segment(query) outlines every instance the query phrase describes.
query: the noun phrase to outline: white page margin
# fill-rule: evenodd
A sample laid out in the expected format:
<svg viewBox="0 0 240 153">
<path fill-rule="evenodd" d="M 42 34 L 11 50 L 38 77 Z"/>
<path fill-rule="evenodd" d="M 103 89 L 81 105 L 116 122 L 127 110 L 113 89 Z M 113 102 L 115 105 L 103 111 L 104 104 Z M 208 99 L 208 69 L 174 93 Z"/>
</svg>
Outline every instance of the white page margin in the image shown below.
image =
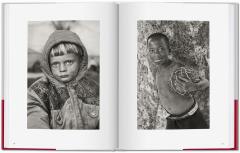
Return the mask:
<svg viewBox="0 0 240 153">
<path fill-rule="evenodd" d="M 119 127 L 120 130 L 119 147 L 123 149 L 138 150 L 184 149 L 185 148 L 228 148 L 233 147 L 233 138 L 231 137 L 233 114 L 234 93 L 232 84 L 233 76 L 231 69 L 228 68 L 232 66 L 232 58 L 229 53 L 230 47 L 229 36 L 229 5 L 223 4 L 203 4 L 199 3 L 195 4 L 147 3 L 133 3 L 129 4 L 120 4 L 120 26 L 119 50 L 120 56 L 119 73 L 119 110 L 120 114 Z M 204 130 L 199 129 L 195 130 L 137 130 L 137 20 L 168 20 L 209 21 L 210 25 L 210 129 Z M 228 70 L 226 73 L 222 72 L 222 70 Z"/>
<path fill-rule="evenodd" d="M 9 12 L 7 18 L 9 22 L 6 29 L 8 35 L 6 40 L 5 57 L 7 58 L 5 62 L 7 67 L 5 73 L 5 124 L 5 147 L 16 148 L 52 148 L 60 150 L 113 150 L 117 145 L 117 92 L 117 10 L 116 4 L 110 3 L 66 3 L 58 4 L 50 3 L 48 4 L 10 4 L 8 10 Z M 27 129 L 27 46 L 27 31 L 28 21 L 40 21 L 43 20 L 100 20 L 100 65 L 101 69 L 100 74 L 100 130 L 49 130 Z"/>
</svg>

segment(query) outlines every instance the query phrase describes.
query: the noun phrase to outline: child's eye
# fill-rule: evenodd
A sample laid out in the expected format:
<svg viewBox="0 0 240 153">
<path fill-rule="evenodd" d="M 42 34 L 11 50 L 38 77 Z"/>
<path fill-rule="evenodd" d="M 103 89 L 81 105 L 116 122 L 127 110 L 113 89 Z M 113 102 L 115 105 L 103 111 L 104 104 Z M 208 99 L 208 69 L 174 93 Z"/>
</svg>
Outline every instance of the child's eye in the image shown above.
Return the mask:
<svg viewBox="0 0 240 153">
<path fill-rule="evenodd" d="M 53 63 L 50 65 L 54 68 L 57 68 L 59 64 L 57 63 Z"/>
<path fill-rule="evenodd" d="M 153 49 L 149 49 L 150 54 L 151 53 L 154 53 L 156 51 Z"/>
<path fill-rule="evenodd" d="M 161 52 L 162 50 L 162 48 L 158 48 L 158 52 Z"/>
<path fill-rule="evenodd" d="M 73 63 L 73 61 L 69 60 L 64 63 L 67 65 L 72 65 Z"/>
</svg>

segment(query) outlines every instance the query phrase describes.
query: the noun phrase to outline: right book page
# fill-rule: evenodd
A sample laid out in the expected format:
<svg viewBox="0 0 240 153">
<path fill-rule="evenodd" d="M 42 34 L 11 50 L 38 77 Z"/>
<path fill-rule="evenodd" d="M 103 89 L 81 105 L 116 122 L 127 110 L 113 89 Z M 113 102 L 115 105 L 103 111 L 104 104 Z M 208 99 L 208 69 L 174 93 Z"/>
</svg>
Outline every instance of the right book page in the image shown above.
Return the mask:
<svg viewBox="0 0 240 153">
<path fill-rule="evenodd" d="M 234 100 L 238 99 L 237 94 L 236 64 L 238 60 L 236 57 L 238 32 L 237 25 L 237 20 L 238 4 L 224 4 L 212 3 L 208 4 L 200 3 L 126 3 L 119 6 L 119 148 L 125 150 L 172 150 L 195 149 L 236 149 L 236 134 L 234 118 Z"/>
</svg>

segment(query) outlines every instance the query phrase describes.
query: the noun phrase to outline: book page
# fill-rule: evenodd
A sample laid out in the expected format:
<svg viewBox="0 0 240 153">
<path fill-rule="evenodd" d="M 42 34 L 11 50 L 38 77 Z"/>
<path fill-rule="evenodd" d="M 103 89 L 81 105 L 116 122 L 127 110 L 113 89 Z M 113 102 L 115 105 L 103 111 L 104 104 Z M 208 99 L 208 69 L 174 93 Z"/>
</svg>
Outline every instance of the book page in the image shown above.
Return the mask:
<svg viewBox="0 0 240 153">
<path fill-rule="evenodd" d="M 234 65 L 235 57 L 233 29 L 234 29 L 233 12 L 237 10 L 234 4 L 204 4 L 198 3 L 194 4 L 180 3 L 133 3 L 129 4 L 120 4 L 119 11 L 119 96 L 119 148 L 129 150 L 178 150 L 194 148 L 196 149 L 213 148 L 233 148 L 234 146 L 234 79 Z"/>
<path fill-rule="evenodd" d="M 70 150 L 112 150 L 117 147 L 117 52 L 118 48 L 117 41 L 117 6 L 112 3 L 45 3 L 41 4 L 4 4 L 4 50 L 5 54 L 4 61 L 4 116 L 4 148 L 20 148 Z"/>
</svg>

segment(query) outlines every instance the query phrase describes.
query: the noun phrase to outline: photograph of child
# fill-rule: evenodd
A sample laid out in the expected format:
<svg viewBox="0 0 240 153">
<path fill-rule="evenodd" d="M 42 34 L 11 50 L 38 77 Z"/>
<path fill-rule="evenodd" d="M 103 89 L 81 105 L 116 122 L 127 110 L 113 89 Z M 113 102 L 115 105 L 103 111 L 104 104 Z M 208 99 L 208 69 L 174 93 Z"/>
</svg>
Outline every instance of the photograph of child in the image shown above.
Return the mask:
<svg viewBox="0 0 240 153">
<path fill-rule="evenodd" d="M 41 53 L 34 52 L 32 48 L 28 55 L 28 91 L 27 114 L 27 125 L 28 129 L 99 129 L 99 54 L 99 50 L 94 51 L 97 56 L 88 57 L 88 50 L 80 39 L 81 35 L 80 31 L 86 31 L 82 36 L 87 37 L 87 33 L 98 36 L 96 41 L 91 41 L 98 43 L 99 35 L 99 25 L 97 21 L 90 22 L 88 21 L 50 21 L 48 22 L 40 22 L 36 23 L 32 22 L 28 26 L 34 26 L 38 25 L 44 27 L 51 25 L 53 27 L 49 32 L 47 39 L 45 42 Z M 37 36 L 41 37 L 42 33 L 34 32 L 40 35 L 33 34 L 29 34 L 32 39 L 36 39 Z M 30 60 L 36 57 L 35 64 L 31 64 Z M 38 74 L 32 72 L 39 72 L 39 76 L 33 79 L 33 75 Z M 78 31 L 78 34 L 72 31 L 72 29 Z M 93 31 L 89 31 L 89 28 L 93 28 Z M 38 55 L 37 57 L 32 55 L 34 53 Z M 30 48 L 32 43 L 28 43 Z M 83 30 L 79 30 L 79 28 L 83 28 Z M 99 44 L 91 44 L 97 46 Z M 30 32 L 34 31 L 29 29 Z M 35 28 L 29 27 L 31 29 Z"/>
<path fill-rule="evenodd" d="M 141 45 L 145 45 L 145 50 L 147 53 L 138 52 L 138 75 L 142 75 L 138 77 L 138 129 L 209 129 L 209 118 L 209 108 L 204 107 L 209 107 L 208 103 L 210 94 L 205 91 L 209 89 L 209 77 L 208 80 L 205 74 L 209 74 L 208 55 L 208 43 L 208 39 L 202 32 L 208 33 L 208 22 L 192 21 L 193 22 L 177 21 L 139 21 L 138 26 L 140 33 L 139 35 L 142 35 L 141 31 L 147 31 L 141 28 L 152 28 L 146 36 L 146 39 L 138 39 L 144 41 Z M 143 82 L 147 72 L 151 73 L 152 82 Z M 149 103 L 156 103 L 151 107 Z M 142 46 L 138 45 L 139 49 L 143 49 Z M 138 36 L 142 38 L 144 36 Z M 141 61 L 142 58 L 145 61 Z M 204 95 L 204 98 L 200 98 Z M 150 99 L 148 101 L 146 97 Z"/>
</svg>

